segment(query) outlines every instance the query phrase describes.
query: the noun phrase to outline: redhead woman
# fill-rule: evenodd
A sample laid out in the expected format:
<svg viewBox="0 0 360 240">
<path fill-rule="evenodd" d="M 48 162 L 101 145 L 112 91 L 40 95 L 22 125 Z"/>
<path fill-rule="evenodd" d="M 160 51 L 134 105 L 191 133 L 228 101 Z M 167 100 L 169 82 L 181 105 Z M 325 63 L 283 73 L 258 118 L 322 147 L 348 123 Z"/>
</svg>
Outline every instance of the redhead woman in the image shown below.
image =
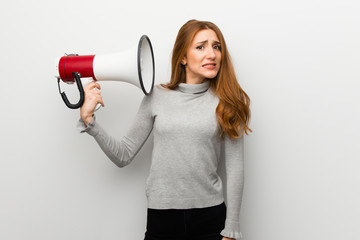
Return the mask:
<svg viewBox="0 0 360 240">
<path fill-rule="evenodd" d="M 131 127 L 120 140 L 109 135 L 95 119 L 94 110 L 97 103 L 104 105 L 101 96 L 99 83 L 90 83 L 85 90 L 85 102 L 80 111 L 79 130 L 92 135 L 104 152 L 119 168 L 129 165 L 153 131 L 154 140 L 150 172 L 145 185 L 148 206 L 147 211 L 147 226 L 144 240 L 230 240 L 242 238 L 240 223 L 240 210 L 244 185 L 244 135 L 252 131 L 248 126 L 250 118 L 250 99 L 238 83 L 222 33 L 215 24 L 205 21 L 190 20 L 182 26 L 178 33 L 173 49 L 171 78 L 168 83 L 155 85 L 152 94 L 144 97 Z M 224 160 L 226 176 L 226 188 L 217 172 L 218 166 Z"/>
</svg>

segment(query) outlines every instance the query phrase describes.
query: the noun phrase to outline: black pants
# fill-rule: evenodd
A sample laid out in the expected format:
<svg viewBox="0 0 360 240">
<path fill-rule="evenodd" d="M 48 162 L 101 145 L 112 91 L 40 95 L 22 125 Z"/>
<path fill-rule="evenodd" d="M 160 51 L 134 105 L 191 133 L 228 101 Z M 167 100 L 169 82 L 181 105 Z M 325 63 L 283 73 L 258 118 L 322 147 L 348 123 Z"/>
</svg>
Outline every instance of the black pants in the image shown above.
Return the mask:
<svg viewBox="0 0 360 240">
<path fill-rule="evenodd" d="M 215 206 L 202 208 L 184 209 L 147 209 L 147 229 L 144 240 L 222 240 L 223 236 L 219 233 L 224 229 L 226 216 L 226 206 L 224 202 Z"/>
</svg>

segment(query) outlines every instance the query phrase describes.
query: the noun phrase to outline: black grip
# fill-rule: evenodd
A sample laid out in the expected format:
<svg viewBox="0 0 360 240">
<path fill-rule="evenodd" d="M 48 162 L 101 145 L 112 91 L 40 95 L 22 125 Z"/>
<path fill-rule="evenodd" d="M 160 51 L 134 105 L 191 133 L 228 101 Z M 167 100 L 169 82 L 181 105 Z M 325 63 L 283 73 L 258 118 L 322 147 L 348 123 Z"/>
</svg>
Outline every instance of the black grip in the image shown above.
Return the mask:
<svg viewBox="0 0 360 240">
<path fill-rule="evenodd" d="M 62 98 L 67 107 L 72 108 L 70 109 L 75 109 L 80 108 L 83 104 L 85 99 L 85 95 L 82 84 L 80 79 L 80 75 L 78 72 L 74 72 L 72 73 L 74 77 L 80 94 L 80 98 L 78 103 L 74 104 L 71 104 L 68 99 L 64 91 L 63 93 L 62 91 L 61 96 Z"/>
</svg>

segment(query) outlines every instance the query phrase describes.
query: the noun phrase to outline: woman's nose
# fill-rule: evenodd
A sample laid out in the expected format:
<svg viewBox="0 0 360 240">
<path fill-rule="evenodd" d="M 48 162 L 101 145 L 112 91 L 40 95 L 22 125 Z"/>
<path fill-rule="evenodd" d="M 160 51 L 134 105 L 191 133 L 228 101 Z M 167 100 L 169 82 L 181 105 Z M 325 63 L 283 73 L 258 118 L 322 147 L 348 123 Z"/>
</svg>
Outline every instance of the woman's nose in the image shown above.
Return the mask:
<svg viewBox="0 0 360 240">
<path fill-rule="evenodd" d="M 207 55 L 205 56 L 209 59 L 215 59 L 216 55 L 214 49 L 212 48 L 208 48 Z"/>
</svg>

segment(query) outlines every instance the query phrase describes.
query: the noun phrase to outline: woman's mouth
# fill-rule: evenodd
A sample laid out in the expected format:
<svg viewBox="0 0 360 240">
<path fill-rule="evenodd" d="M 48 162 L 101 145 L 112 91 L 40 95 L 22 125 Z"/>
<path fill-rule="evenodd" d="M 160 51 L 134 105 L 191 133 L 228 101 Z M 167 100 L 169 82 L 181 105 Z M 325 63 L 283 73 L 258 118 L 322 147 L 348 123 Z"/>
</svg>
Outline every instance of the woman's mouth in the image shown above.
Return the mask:
<svg viewBox="0 0 360 240">
<path fill-rule="evenodd" d="M 210 69 L 211 70 L 216 68 L 216 64 L 214 63 L 207 63 L 201 66 L 205 68 L 207 69 Z"/>
</svg>

